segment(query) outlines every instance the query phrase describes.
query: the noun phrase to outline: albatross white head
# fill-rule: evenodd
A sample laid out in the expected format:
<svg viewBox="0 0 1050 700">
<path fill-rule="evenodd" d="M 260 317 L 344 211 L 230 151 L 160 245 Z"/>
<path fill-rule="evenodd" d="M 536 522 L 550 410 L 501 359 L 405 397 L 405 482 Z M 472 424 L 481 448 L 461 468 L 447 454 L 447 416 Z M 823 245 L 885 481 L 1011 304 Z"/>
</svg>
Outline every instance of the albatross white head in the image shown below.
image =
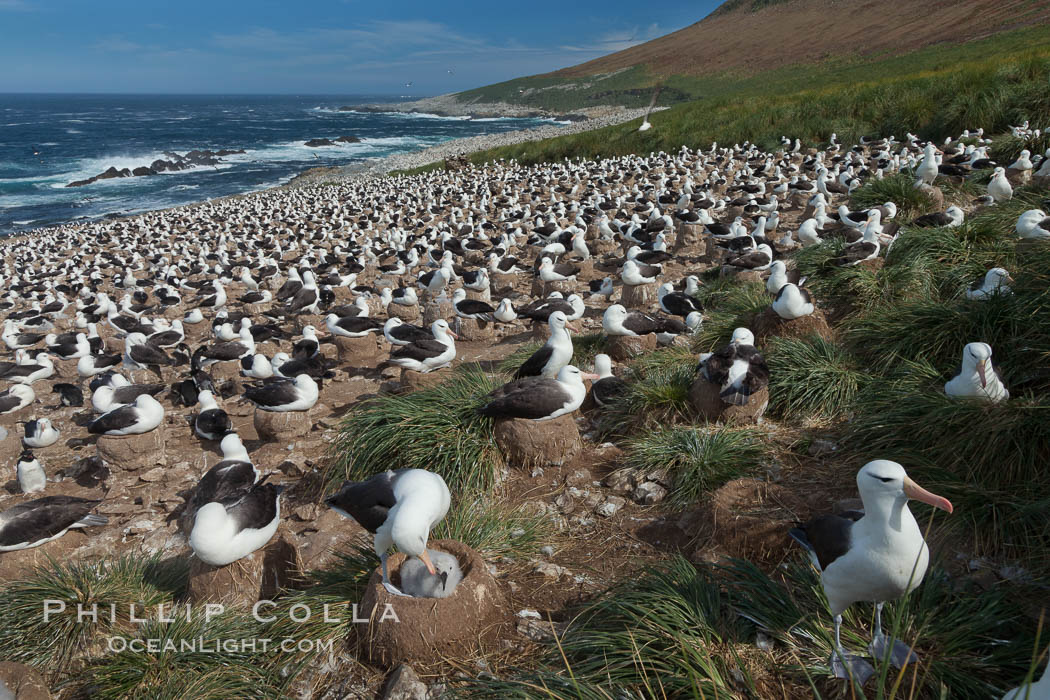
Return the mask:
<svg viewBox="0 0 1050 700">
<path fill-rule="evenodd" d="M 749 329 L 741 327 L 734 330 L 730 342 L 731 345 L 748 345 L 753 346 L 755 342 L 755 338 L 753 334 Z"/>
<path fill-rule="evenodd" d="M 896 462 L 881 459 L 869 462 L 859 471 L 856 478 L 859 492 L 867 512 L 869 505 L 879 500 L 891 501 L 908 500 L 917 500 L 950 513 L 954 511 L 950 501 L 921 487 L 908 476 L 903 466 Z"/>
</svg>

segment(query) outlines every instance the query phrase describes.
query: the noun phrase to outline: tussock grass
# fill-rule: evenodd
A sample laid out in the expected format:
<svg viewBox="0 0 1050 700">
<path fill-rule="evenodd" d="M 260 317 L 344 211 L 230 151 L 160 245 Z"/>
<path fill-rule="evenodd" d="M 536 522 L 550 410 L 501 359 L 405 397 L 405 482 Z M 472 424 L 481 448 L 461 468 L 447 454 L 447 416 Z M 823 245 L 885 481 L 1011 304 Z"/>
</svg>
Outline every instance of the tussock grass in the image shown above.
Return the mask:
<svg viewBox="0 0 1050 700">
<path fill-rule="evenodd" d="M 800 275 L 806 277 L 805 286 L 813 292 L 818 302 L 826 306 L 836 306 L 852 312 L 861 311 L 877 304 L 884 297 L 884 290 L 878 274 L 866 268 L 858 266 L 842 267 L 833 261 L 840 256 L 845 245 L 843 239 L 831 238 L 818 245 L 805 248 L 795 254 L 796 265 Z"/>
<path fill-rule="evenodd" d="M 1022 150 L 1029 150 L 1033 159 L 1038 156 L 1043 155 L 1050 146 L 1050 135 L 1044 131 L 1038 136 L 1017 137 L 1012 134 L 1007 134 L 995 139 L 991 145 L 990 156 L 1003 167 L 1008 167 L 1019 157 Z"/>
<path fill-rule="evenodd" d="M 625 443 L 626 464 L 645 473 L 664 471 L 674 481 L 670 496 L 672 502 L 683 506 L 694 504 L 707 492 L 714 490 L 731 480 L 752 473 L 760 467 L 765 451 L 763 444 L 756 438 L 752 429 L 736 429 L 724 427 L 677 426 L 633 437 Z"/>
<path fill-rule="evenodd" d="M 883 179 L 871 179 L 852 193 L 850 204 L 852 210 L 869 209 L 891 201 L 897 204 L 898 210 L 897 216 L 907 219 L 929 212 L 933 209 L 933 201 L 928 195 L 914 187 L 916 177 L 908 171 L 885 176 Z"/>
<path fill-rule="evenodd" d="M 742 282 L 731 280 L 720 280 L 703 287 L 698 295 L 706 310 L 704 324 L 693 334 L 693 350 L 697 352 L 713 351 L 728 342 L 734 330 L 739 327 L 750 327 L 751 319 L 770 305 L 773 299 L 765 289 L 764 282 Z"/>
<path fill-rule="evenodd" d="M 886 372 L 906 360 L 915 359 L 928 362 L 946 371 L 959 364 L 963 347 L 968 343 L 978 341 L 990 344 L 996 360 L 1001 361 L 1008 388 L 1014 389 L 1025 380 L 1029 370 L 1027 360 L 1037 362 L 1028 338 L 1039 333 L 1036 326 L 1047 323 L 1031 316 L 1037 309 L 1032 300 L 1016 293 L 1011 295 L 995 295 L 983 301 L 954 300 L 950 301 L 922 298 L 878 306 L 864 316 L 854 319 L 846 330 L 847 341 L 874 367 Z"/>
<path fill-rule="evenodd" d="M 514 558 L 536 553 L 550 532 L 549 524 L 544 518 L 502 505 L 486 498 L 475 501 L 459 501 L 432 533 L 431 538 L 453 539 L 463 542 L 486 557 L 493 558 L 505 557 Z"/>
<path fill-rule="evenodd" d="M 145 617 L 144 609 L 170 602 L 174 594 L 184 589 L 188 568 L 183 562 L 162 561 L 156 556 L 141 558 L 128 556 L 111 561 L 87 562 L 52 562 L 33 570 L 21 580 L 6 582 L 0 593 L 0 658 L 35 666 L 54 679 L 74 667 L 76 657 L 101 653 L 106 636 L 131 630 L 133 626 L 129 621 L 130 605 L 136 605 L 137 617 Z M 51 613 L 46 622 L 44 613 L 46 600 L 66 602 L 65 611 Z M 85 616 L 80 622 L 77 617 L 78 604 L 86 611 L 98 609 L 96 622 Z M 116 606 L 115 620 L 110 621 L 110 604 Z"/>
<path fill-rule="evenodd" d="M 290 679 L 282 676 L 272 663 L 260 663 L 257 650 L 245 650 L 240 644 L 241 639 L 256 639 L 260 628 L 250 615 L 231 612 L 207 620 L 198 612 L 188 617 L 183 613 L 168 623 L 153 621 L 143 624 L 126 636 L 128 643 L 136 640 L 145 645 L 152 641 L 158 651 L 151 651 L 147 645 L 142 652 L 113 653 L 103 657 L 86 668 L 79 681 L 82 686 L 90 688 L 91 696 L 108 700 L 128 699 L 137 700 L 176 699 L 190 697 L 206 700 L 223 700 L 240 697 L 264 700 L 281 698 Z M 237 646 L 225 645 L 217 652 L 200 649 L 200 639 L 211 649 L 227 640 L 237 640 Z"/>
<path fill-rule="evenodd" d="M 329 481 L 337 483 L 345 479 L 362 480 L 390 468 L 420 468 L 438 472 L 454 492 L 466 495 L 485 492 L 494 482 L 502 460 L 493 439 L 490 419 L 477 415 L 476 410 L 489 392 L 498 387 L 501 382 L 485 373 L 475 364 L 458 368 L 451 378 L 437 386 L 402 396 L 382 396 L 362 404 L 344 418 L 330 453 Z"/>
<path fill-rule="evenodd" d="M 456 689 L 459 697 L 568 698 L 702 697 L 706 698 L 763 697 L 738 653 L 753 642 L 759 629 L 777 642 L 771 659 L 781 673 L 803 686 L 817 679 L 827 688 L 834 630 L 815 570 L 807 565 L 790 565 L 774 579 L 749 562 L 733 559 L 722 565 L 695 566 L 679 556 L 641 575 L 620 583 L 583 608 L 559 640 L 550 644 L 539 669 L 514 671 L 503 680 L 489 677 L 468 679 Z M 868 695 L 856 688 L 856 698 L 994 698 L 1026 673 L 1035 645 L 1034 626 L 1004 590 L 985 591 L 950 578 L 934 566 L 920 587 L 904 600 L 887 605 L 883 618 L 886 633 L 914 645 L 922 659 L 916 676 L 898 677 L 896 671 L 882 664 Z M 874 606 L 857 604 L 844 615 L 843 640 L 847 648 L 862 653 L 869 640 Z M 824 697 L 815 683 L 814 696 Z M 744 671 L 733 679 L 733 670 Z"/>
<path fill-rule="evenodd" d="M 912 363 L 900 377 L 872 383 L 858 398 L 858 415 L 851 430 L 851 439 L 870 453 L 897 454 L 916 462 L 931 464 L 952 472 L 965 479 L 981 481 L 985 487 L 1020 485 L 1044 478 L 1046 461 L 1050 454 L 1050 404 L 1045 397 L 1021 395 L 1000 403 L 952 398 L 943 393 L 943 377 L 926 363 Z"/>
<path fill-rule="evenodd" d="M 946 299 L 958 296 L 974 282 L 982 279 L 986 270 L 997 266 L 1010 267 L 1015 260 L 1014 243 L 998 231 L 991 237 L 978 221 L 965 223 L 959 228 L 906 228 L 887 255 L 882 277 L 891 294 L 883 298 L 898 299 L 919 296 Z"/>
<path fill-rule="evenodd" d="M 717 581 L 708 570 L 701 572 L 680 556 L 641 577 L 618 585 L 584 609 L 555 646 L 548 651 L 545 667 L 538 672 L 523 671 L 508 680 L 479 678 L 468 680 L 456 690 L 459 697 L 573 698 L 702 697 L 714 700 L 734 698 L 729 670 L 733 657 L 722 652 L 722 628 L 731 626 Z"/>
<path fill-rule="evenodd" d="M 689 400 L 689 391 L 695 378 L 696 370 L 695 357 L 681 362 L 669 362 L 654 365 L 651 360 L 643 363 L 636 369 L 632 366 L 624 376 L 627 386 L 616 402 L 603 410 L 599 425 L 601 432 L 608 434 L 625 434 L 657 424 L 671 423 L 689 419 L 693 413 Z"/>
<path fill-rule="evenodd" d="M 803 339 L 778 337 L 771 340 L 765 354 L 770 370 L 770 409 L 778 414 L 795 418 L 842 418 L 852 411 L 858 394 L 870 379 L 870 375 L 856 356 L 840 344 L 813 335 Z"/>
<path fill-rule="evenodd" d="M 927 363 L 910 363 L 894 378 L 871 383 L 858 399 L 858 410 L 847 437 L 846 446 L 863 460 L 888 457 L 905 465 L 914 479 L 954 501 L 957 510 L 945 524 L 971 530 L 981 550 L 1025 559 L 1043 565 L 1049 562 L 1050 526 L 1044 517 L 1039 517 L 1037 504 L 1047 504 L 1050 482 L 1045 466 L 1050 458 L 1050 402 L 1044 396 L 1020 395 L 995 405 L 978 400 L 957 400 L 943 395 L 943 376 Z"/>
<path fill-rule="evenodd" d="M 887 604 L 883 614 L 884 631 L 914 647 L 921 660 L 916 678 L 908 668 L 895 693 L 891 691 L 898 681 L 896 669 L 875 666 L 880 671 L 873 694 L 858 697 L 980 698 L 997 697 L 1016 679 L 1023 676 L 1035 644 L 1034 627 L 1004 589 L 981 590 L 975 585 L 953 580 L 933 565 L 920 586 L 902 601 Z M 833 623 L 821 591 L 818 574 L 810 565 L 789 566 L 782 581 L 775 580 L 747 561 L 735 560 L 726 566 L 727 598 L 740 614 L 792 651 L 793 660 L 781 668 L 789 673 L 800 659 L 808 674 L 826 678 L 833 644 Z M 866 649 L 874 616 L 872 605 L 856 604 L 844 613 L 843 645 L 857 653 Z"/>
</svg>

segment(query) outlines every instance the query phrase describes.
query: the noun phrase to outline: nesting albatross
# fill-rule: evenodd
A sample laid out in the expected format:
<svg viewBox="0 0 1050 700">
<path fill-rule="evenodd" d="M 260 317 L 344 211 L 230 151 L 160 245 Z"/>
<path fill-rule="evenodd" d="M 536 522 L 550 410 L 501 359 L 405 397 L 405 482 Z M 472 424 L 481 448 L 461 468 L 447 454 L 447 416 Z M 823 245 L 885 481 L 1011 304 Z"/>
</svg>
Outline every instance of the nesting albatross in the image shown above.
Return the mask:
<svg viewBox="0 0 1050 700">
<path fill-rule="evenodd" d="M 522 418 L 540 421 L 549 420 L 575 411 L 582 404 L 587 392 L 582 379 L 597 379 L 598 375 L 583 372 L 571 365 L 565 365 L 554 379 L 538 376 L 529 376 L 509 382 L 489 394 L 490 401 L 477 410 L 480 415 L 495 418 Z"/>
<path fill-rule="evenodd" d="M 327 498 L 325 504 L 341 515 L 353 519 L 374 535 L 374 548 L 381 561 L 384 587 L 393 595 L 407 596 L 390 582 L 387 565 L 388 551 L 394 545 L 407 556 L 420 558 L 431 575 L 437 575 L 437 570 L 431 561 L 426 546 L 430 531 L 446 516 L 450 503 L 450 491 L 440 475 L 421 469 L 402 469 L 386 471 L 362 482 L 345 482 L 337 493 Z"/>
<path fill-rule="evenodd" d="M 90 513 L 102 501 L 60 495 L 46 497 L 18 504 L 0 513 L 0 552 L 13 551 L 36 547 L 59 538 L 70 529 L 105 525 L 109 520 L 103 516 Z"/>
</svg>

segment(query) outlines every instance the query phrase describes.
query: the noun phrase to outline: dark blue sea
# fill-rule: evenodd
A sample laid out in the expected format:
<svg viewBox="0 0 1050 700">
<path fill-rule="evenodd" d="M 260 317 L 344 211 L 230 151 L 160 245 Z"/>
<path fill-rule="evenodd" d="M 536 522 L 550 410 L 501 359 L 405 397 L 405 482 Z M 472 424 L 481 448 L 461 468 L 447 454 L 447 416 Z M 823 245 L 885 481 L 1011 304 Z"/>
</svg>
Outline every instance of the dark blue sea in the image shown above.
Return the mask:
<svg viewBox="0 0 1050 700">
<path fill-rule="evenodd" d="M 390 95 L 307 96 L 0 95 L 0 235 L 63 223 L 162 208 L 278 186 L 309 167 L 341 165 L 423 148 L 454 138 L 533 127 L 543 123 L 536 119 L 468 119 L 394 113 L 362 113 L 339 111 L 340 106 L 393 101 Z M 113 166 L 118 169 L 148 166 L 169 150 L 182 154 L 193 149 L 244 149 L 246 154 L 224 157 L 222 164 L 151 176 L 104 180 L 83 187 L 67 188 L 69 182 L 94 176 Z M 356 136 L 360 143 L 314 148 L 303 145 L 308 139 Z"/>
</svg>

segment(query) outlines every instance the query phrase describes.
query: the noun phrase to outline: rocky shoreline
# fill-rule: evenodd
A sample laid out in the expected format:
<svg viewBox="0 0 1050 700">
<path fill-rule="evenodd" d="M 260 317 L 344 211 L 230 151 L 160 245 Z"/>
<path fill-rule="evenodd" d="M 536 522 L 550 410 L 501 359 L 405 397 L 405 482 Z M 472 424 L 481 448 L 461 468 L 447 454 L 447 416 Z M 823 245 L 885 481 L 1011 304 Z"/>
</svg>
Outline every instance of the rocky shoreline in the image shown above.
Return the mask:
<svg viewBox="0 0 1050 700">
<path fill-rule="evenodd" d="M 367 112 L 398 112 L 424 114 L 431 114 L 447 117 L 466 117 L 474 119 L 490 118 L 549 118 L 561 121 L 586 121 L 608 109 L 604 106 L 583 108 L 567 112 L 555 112 L 534 107 L 498 102 L 461 101 L 457 94 L 452 93 L 405 102 L 346 106 L 340 107 L 340 111 Z"/>
<path fill-rule="evenodd" d="M 413 169 L 449 158 L 499 147 L 535 141 L 588 131 L 633 120 L 642 117 L 647 110 L 643 108 L 606 107 L 588 108 L 589 116 L 583 121 L 577 121 L 566 124 L 552 124 L 533 128 L 500 133 L 484 134 L 449 141 L 418 151 L 402 153 L 340 167 L 322 167 L 309 169 L 293 178 L 284 186 L 289 187 L 311 186 L 326 182 L 339 182 L 357 178 L 381 176 L 394 171 Z M 500 116 L 518 116 L 508 114 Z"/>
</svg>

